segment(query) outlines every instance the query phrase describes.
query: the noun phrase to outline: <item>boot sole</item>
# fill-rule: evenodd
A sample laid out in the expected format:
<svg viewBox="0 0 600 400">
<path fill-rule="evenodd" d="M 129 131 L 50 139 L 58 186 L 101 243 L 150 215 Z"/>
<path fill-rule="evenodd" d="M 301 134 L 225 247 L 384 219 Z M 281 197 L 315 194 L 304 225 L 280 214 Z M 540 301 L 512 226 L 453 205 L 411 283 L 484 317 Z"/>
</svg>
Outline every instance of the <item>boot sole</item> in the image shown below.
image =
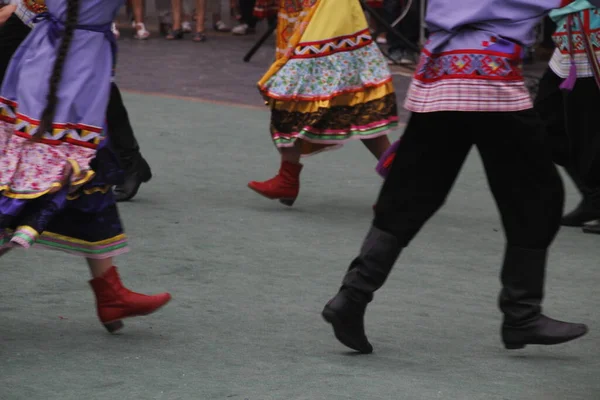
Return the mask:
<svg viewBox="0 0 600 400">
<path fill-rule="evenodd" d="M 268 199 L 273 200 L 277 200 L 281 203 L 289 207 L 293 206 L 296 200 L 296 198 L 281 198 L 268 196 L 261 192 L 256 189 L 249 184 L 248 183 L 247 187 L 256 193 Z"/>
<path fill-rule="evenodd" d="M 336 313 L 332 310 L 326 307 L 321 314 L 324 320 L 328 323 L 332 325 L 336 339 L 345 346 L 362 354 L 369 354 L 373 352 L 372 345 L 368 348 L 364 348 L 356 345 L 353 339 L 342 333 L 344 324 L 339 318 Z"/>
<path fill-rule="evenodd" d="M 158 307 L 151 311 L 146 313 L 134 314 L 126 316 L 114 321 L 104 322 L 103 321 L 103 325 L 107 330 L 111 334 L 116 332 L 123 328 L 124 326 L 123 320 L 125 319 L 149 315 L 154 313 L 161 309 L 170 302 L 173 298 L 169 298 L 167 301 Z"/>
<path fill-rule="evenodd" d="M 516 350 L 525 348 L 528 345 L 543 345 L 545 346 L 562 344 L 578 339 L 586 335 L 590 330 L 586 328 L 581 334 L 574 336 L 570 337 L 567 339 L 556 342 L 546 343 L 504 343 L 504 347 L 508 350 Z"/>
</svg>

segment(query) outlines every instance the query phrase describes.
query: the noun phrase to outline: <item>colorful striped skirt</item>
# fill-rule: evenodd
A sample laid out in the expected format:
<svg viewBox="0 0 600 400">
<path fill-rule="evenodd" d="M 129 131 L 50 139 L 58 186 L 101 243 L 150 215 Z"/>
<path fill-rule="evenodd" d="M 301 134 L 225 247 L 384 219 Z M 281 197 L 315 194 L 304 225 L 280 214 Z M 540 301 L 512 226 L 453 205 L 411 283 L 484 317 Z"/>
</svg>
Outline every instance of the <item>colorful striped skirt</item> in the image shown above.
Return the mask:
<svg viewBox="0 0 600 400">
<path fill-rule="evenodd" d="M 302 154 L 306 155 L 339 146 L 350 139 L 369 139 L 384 135 L 398 123 L 396 98 L 387 62 L 370 35 L 365 16 L 358 0 L 306 0 L 302 1 L 282 0 L 278 17 L 277 54 L 275 62 L 257 85 L 271 109 L 271 132 L 274 143 L 277 147 L 292 147 L 298 139 L 302 139 Z"/>
</svg>

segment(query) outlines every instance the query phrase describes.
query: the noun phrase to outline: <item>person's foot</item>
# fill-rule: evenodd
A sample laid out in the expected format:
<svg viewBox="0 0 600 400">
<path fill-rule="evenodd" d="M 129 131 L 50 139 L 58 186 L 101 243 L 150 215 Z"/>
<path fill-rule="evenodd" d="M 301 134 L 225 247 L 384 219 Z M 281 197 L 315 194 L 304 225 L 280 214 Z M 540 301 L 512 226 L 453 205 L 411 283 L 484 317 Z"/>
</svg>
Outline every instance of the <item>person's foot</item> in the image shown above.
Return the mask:
<svg viewBox="0 0 600 400">
<path fill-rule="evenodd" d="M 588 327 L 584 324 L 563 322 L 542 315 L 537 319 L 524 325 L 518 326 L 512 326 L 507 324 L 503 324 L 501 334 L 506 349 L 521 349 L 528 345 L 554 345 L 569 342 L 585 335 L 588 331 Z"/>
<path fill-rule="evenodd" d="M 165 38 L 167 40 L 178 40 L 183 39 L 184 35 L 183 29 L 179 28 L 181 29 L 170 29 Z"/>
<path fill-rule="evenodd" d="M 214 24 L 213 29 L 218 32 L 230 32 L 231 30 L 223 21 L 219 20 Z"/>
<path fill-rule="evenodd" d="M 302 168 L 302 164 L 296 164 L 285 161 L 282 161 L 280 169 L 276 176 L 265 181 L 252 181 L 247 184 L 249 188 L 259 194 L 267 198 L 274 200 L 278 200 L 283 204 L 287 206 L 292 206 L 298 197 L 300 187 L 300 183 L 299 179 Z"/>
<path fill-rule="evenodd" d="M 255 28 L 248 27 L 250 26 L 246 24 L 239 24 L 241 25 L 235 26 L 232 30 L 232 34 L 234 35 L 241 36 L 255 33 Z"/>
<path fill-rule="evenodd" d="M 364 326 L 364 316 L 366 308 L 366 303 L 359 303 L 351 299 L 344 291 L 340 291 L 327 303 L 322 312 L 322 316 L 325 321 L 332 325 L 335 337 L 344 345 L 360 353 L 365 354 L 372 353 L 373 347 L 366 337 Z"/>
<path fill-rule="evenodd" d="M 204 42 L 208 39 L 207 38 L 204 32 L 196 32 L 193 36 L 192 40 L 195 42 Z"/>
<path fill-rule="evenodd" d="M 404 65 L 404 66 L 408 65 L 412 65 L 416 64 L 416 57 L 414 53 L 402 49 L 398 49 L 390 52 L 388 56 L 388 63 L 391 64 Z"/>
<path fill-rule="evenodd" d="M 124 184 L 115 186 L 113 191 L 117 202 L 122 202 L 131 200 L 137 193 L 142 183 L 148 182 L 152 177 L 151 169 L 146 160 L 140 155 L 138 159 L 134 162 L 132 166 L 126 170 Z"/>
<path fill-rule="evenodd" d="M 150 37 L 150 33 L 146 28 L 144 23 L 136 23 L 135 25 L 135 29 L 136 31 L 134 35 L 134 38 L 138 40 L 145 40 L 149 38 Z"/>
<path fill-rule="evenodd" d="M 388 53 L 388 64 L 392 65 L 395 64 L 400 64 L 400 60 L 404 57 L 404 51 L 402 50 L 393 50 Z"/>
<path fill-rule="evenodd" d="M 386 34 L 381 34 L 376 37 L 376 43 L 381 44 L 387 44 L 387 41 Z"/>
<path fill-rule="evenodd" d="M 596 222 L 595 224 L 584 225 L 582 229 L 584 233 L 595 234 L 600 234 L 600 222 Z"/>
<path fill-rule="evenodd" d="M 562 217 L 561 221 L 561 225 L 565 226 L 574 227 L 580 227 L 589 222 L 594 221 L 600 219 L 600 210 L 591 200 L 584 197 L 577 207 L 573 210 L 567 214 Z"/>
<path fill-rule="evenodd" d="M 101 322 L 110 333 L 115 332 L 123 327 L 122 319 L 138 316 L 148 315 L 158 310 L 168 303 L 171 299 L 170 293 L 162 293 L 154 295 L 147 295 L 134 292 L 128 289 L 122 284 L 117 268 L 113 266 L 102 277 L 97 277 L 89 281 L 95 295 L 96 301 L 97 314 Z"/>
<path fill-rule="evenodd" d="M 401 58 L 399 63 L 402 65 L 414 65 L 417 63 L 417 59 L 416 55 L 412 52 L 408 51 L 405 51 L 402 58 Z"/>
</svg>

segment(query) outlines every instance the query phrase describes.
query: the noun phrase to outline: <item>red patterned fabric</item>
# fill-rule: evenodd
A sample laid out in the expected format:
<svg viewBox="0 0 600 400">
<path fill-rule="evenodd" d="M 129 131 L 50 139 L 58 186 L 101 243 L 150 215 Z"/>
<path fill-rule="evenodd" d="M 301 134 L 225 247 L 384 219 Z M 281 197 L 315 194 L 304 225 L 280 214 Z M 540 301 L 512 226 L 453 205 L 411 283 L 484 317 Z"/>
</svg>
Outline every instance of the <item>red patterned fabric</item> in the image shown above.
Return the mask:
<svg viewBox="0 0 600 400">
<path fill-rule="evenodd" d="M 488 51 L 465 50 L 446 52 L 433 56 L 426 51 L 423 52 L 408 93 L 404 106 L 410 111 L 422 113 L 444 111 L 465 111 L 506 112 L 523 110 L 533 107 L 529 92 L 524 82 L 519 58 L 512 55 Z"/>
</svg>

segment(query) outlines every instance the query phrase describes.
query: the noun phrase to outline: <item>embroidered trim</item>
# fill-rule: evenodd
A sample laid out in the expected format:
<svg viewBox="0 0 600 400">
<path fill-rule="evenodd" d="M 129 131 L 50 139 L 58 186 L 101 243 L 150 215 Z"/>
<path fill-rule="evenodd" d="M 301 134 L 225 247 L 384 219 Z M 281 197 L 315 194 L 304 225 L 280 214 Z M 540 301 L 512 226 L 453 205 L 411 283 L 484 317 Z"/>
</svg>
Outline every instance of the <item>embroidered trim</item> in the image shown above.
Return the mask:
<svg viewBox="0 0 600 400">
<path fill-rule="evenodd" d="M 292 58 L 304 58 L 321 57 L 340 52 L 347 51 L 352 51 L 371 44 L 373 41 L 368 29 L 350 35 L 338 37 L 316 42 L 308 42 L 300 43 L 294 50 Z"/>
<path fill-rule="evenodd" d="M 37 14 L 47 11 L 47 8 L 44 0 L 23 0 L 23 5 L 30 11 Z"/>
<path fill-rule="evenodd" d="M 72 254 L 81 255 L 92 258 L 99 258 L 117 255 L 128 251 L 128 244 L 126 234 L 120 234 L 111 238 L 95 242 L 90 242 L 46 231 L 40 234 L 32 228 L 28 226 L 20 226 L 15 231 L 8 229 L 0 232 L 0 248 L 11 247 L 17 245 L 25 248 L 29 248 L 35 244 L 57 250 L 61 250 Z"/>
<path fill-rule="evenodd" d="M 446 79 L 468 79 L 512 81 L 523 80 L 522 71 L 521 60 L 513 55 L 503 53 L 480 50 L 469 50 L 451 51 L 433 55 L 425 49 L 420 56 L 420 60 L 415 73 L 414 78 L 423 82 L 434 82 Z"/>
<path fill-rule="evenodd" d="M 553 39 L 555 43 L 558 50 L 563 54 L 569 54 L 569 35 L 565 32 L 562 32 L 553 34 Z M 586 51 L 583 39 L 583 34 L 580 32 L 574 32 L 572 42 L 574 46 L 573 53 L 584 53 L 584 55 Z M 596 29 L 591 31 L 590 32 L 589 37 L 593 47 L 596 50 L 600 50 L 600 29 Z"/>
<path fill-rule="evenodd" d="M 102 132 L 102 128 L 79 123 L 54 123 L 52 133 L 47 132 L 40 142 L 51 145 L 59 145 L 64 142 L 95 149 L 103 138 Z M 40 121 L 20 113 L 16 112 L 17 108 L 17 104 L 7 99 L 0 97 L 0 120 L 14 125 L 14 129 L 15 135 L 28 139 L 35 135 L 38 129 Z"/>
</svg>

